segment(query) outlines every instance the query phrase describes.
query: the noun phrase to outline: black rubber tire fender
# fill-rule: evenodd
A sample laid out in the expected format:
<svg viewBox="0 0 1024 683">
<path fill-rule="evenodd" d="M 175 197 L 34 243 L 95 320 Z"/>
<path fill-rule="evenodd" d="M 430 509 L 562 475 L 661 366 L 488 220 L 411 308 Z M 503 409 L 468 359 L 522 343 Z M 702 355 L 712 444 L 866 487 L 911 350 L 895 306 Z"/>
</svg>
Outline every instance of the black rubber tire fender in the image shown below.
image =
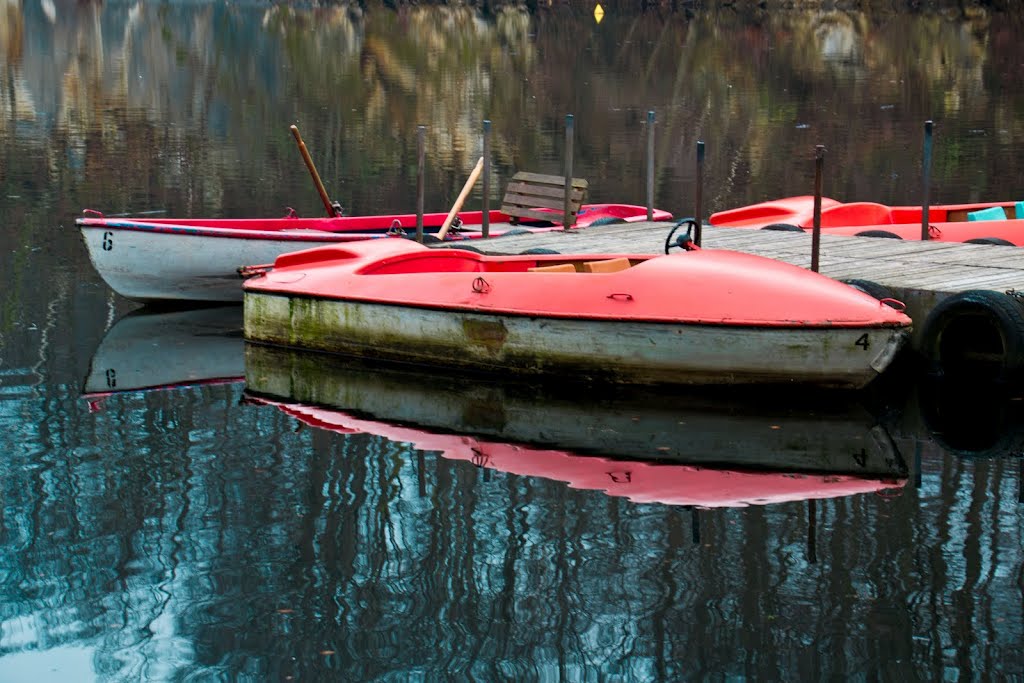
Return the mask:
<svg viewBox="0 0 1024 683">
<path fill-rule="evenodd" d="M 1024 377 L 1024 307 L 1014 296 L 990 290 L 968 290 L 948 297 L 940 302 L 928 315 L 921 330 L 920 350 L 932 374 L 951 378 L 970 377 L 978 381 L 986 380 L 1001 383 L 1013 383 Z"/>
<path fill-rule="evenodd" d="M 895 239 L 902 239 L 900 236 L 892 232 L 885 230 L 873 229 L 871 230 L 867 230 L 856 233 L 855 236 Z"/>
<path fill-rule="evenodd" d="M 617 217 L 604 217 L 595 220 L 587 224 L 587 227 L 591 227 L 607 225 L 622 224 L 627 222 L 625 219 Z"/>
<path fill-rule="evenodd" d="M 461 250 L 474 252 L 480 254 L 485 253 L 479 248 L 458 242 L 446 244 L 444 248 Z"/>
<path fill-rule="evenodd" d="M 979 237 L 965 240 L 965 243 L 974 244 L 996 245 L 1003 246 L 1018 246 L 1013 243 L 1002 238 L 992 237 Z"/>
<path fill-rule="evenodd" d="M 894 298 L 891 290 L 883 285 L 869 280 L 853 278 L 855 279 L 844 279 L 842 282 L 875 298 L 881 300 Z"/>
<path fill-rule="evenodd" d="M 511 237 L 525 235 L 534 233 L 530 230 L 522 228 L 515 228 L 502 233 L 501 233 L 500 237 Z"/>
<path fill-rule="evenodd" d="M 519 253 L 522 255 L 539 255 L 556 254 L 560 254 L 560 252 L 556 250 L 547 248 L 538 247 L 534 248 L 530 248 Z"/>
<path fill-rule="evenodd" d="M 762 227 L 761 230 L 792 232 L 805 232 L 805 229 L 795 225 L 786 223 L 773 223 Z"/>
</svg>

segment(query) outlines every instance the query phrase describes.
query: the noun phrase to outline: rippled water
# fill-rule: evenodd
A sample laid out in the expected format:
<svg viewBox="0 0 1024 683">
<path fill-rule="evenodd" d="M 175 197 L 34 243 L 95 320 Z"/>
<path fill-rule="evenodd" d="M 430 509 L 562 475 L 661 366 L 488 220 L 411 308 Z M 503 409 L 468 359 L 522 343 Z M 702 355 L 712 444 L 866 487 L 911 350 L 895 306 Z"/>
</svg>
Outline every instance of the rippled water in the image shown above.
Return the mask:
<svg viewBox="0 0 1024 683">
<path fill-rule="evenodd" d="M 1020 198 L 1021 18 L 971 13 L 877 14 L 827 11 L 628 13 L 612 5 L 599 24 L 585 5 L 478 14 L 467 8 L 410 7 L 401 11 L 200 3 L 76 3 L 27 0 L 0 6 L 0 447 L 0 680 L 632 680 L 833 678 L 998 679 L 1024 676 L 1024 582 L 1021 402 L 899 377 L 857 398 L 735 397 L 709 393 L 588 395 L 570 387 L 519 386 L 366 368 L 244 345 L 238 308 L 136 313 L 94 275 L 72 220 L 83 208 L 242 217 L 323 211 L 287 127 L 298 124 L 329 190 L 352 214 L 415 210 L 417 125 L 425 125 L 427 208 L 448 209 L 481 151 L 482 120 L 492 120 L 493 198 L 515 171 L 562 172 L 566 114 L 574 114 L 574 174 L 590 180 L 591 200 L 644 203 L 648 111 L 655 111 L 655 204 L 681 215 L 693 210 L 696 142 L 706 142 L 704 212 L 811 190 L 813 145 L 827 147 L 825 193 L 838 198 L 911 203 L 920 199 L 922 122 L 936 121 L 933 201 Z"/>
</svg>

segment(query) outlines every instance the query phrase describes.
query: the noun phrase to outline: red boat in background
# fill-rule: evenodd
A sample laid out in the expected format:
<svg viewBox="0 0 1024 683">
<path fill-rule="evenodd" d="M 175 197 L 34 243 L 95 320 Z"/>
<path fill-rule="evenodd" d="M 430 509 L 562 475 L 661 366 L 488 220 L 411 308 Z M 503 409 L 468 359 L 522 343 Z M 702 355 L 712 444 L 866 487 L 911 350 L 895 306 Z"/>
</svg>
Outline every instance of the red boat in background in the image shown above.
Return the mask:
<svg viewBox="0 0 1024 683">
<path fill-rule="evenodd" d="M 929 207 L 929 236 L 930 240 L 1018 246 L 1024 245 L 1024 202 L 1000 202 L 936 205 Z M 830 198 L 822 198 L 820 227 L 825 234 L 892 238 L 921 240 L 922 206 L 892 206 L 871 202 L 842 203 Z M 714 226 L 794 231 L 812 230 L 814 221 L 814 196 L 796 196 L 714 213 L 708 221 Z"/>
</svg>

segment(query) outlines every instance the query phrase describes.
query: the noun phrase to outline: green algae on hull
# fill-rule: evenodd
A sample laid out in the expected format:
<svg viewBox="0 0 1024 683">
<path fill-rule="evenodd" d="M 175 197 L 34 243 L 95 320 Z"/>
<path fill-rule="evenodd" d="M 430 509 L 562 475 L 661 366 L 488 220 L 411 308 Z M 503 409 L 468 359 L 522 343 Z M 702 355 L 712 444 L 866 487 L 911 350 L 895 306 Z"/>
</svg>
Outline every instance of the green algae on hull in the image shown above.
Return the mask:
<svg viewBox="0 0 1024 683">
<path fill-rule="evenodd" d="M 549 375 L 616 384 L 802 384 L 857 389 L 878 375 L 866 350 L 897 348 L 906 334 L 888 327 L 871 329 L 756 327 L 502 315 L 470 309 L 429 308 L 248 291 L 245 304 L 245 332 L 247 340 L 373 359 L 438 366 L 499 375 Z"/>
</svg>

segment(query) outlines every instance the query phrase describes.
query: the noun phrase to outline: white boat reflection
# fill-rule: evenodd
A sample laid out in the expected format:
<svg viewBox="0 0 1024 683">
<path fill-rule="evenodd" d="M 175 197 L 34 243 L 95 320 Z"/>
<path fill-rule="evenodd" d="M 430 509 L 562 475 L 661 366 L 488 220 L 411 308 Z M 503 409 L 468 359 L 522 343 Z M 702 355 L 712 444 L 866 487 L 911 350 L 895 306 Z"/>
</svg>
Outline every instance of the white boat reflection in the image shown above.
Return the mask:
<svg viewBox="0 0 1024 683">
<path fill-rule="evenodd" d="M 93 354 L 82 392 L 83 396 L 93 402 L 117 392 L 166 389 L 195 384 L 209 384 L 241 381 L 244 375 L 244 343 L 241 331 L 243 310 L 238 306 L 217 307 L 177 310 L 160 310 L 138 309 L 123 316 L 110 327 Z"/>
</svg>

